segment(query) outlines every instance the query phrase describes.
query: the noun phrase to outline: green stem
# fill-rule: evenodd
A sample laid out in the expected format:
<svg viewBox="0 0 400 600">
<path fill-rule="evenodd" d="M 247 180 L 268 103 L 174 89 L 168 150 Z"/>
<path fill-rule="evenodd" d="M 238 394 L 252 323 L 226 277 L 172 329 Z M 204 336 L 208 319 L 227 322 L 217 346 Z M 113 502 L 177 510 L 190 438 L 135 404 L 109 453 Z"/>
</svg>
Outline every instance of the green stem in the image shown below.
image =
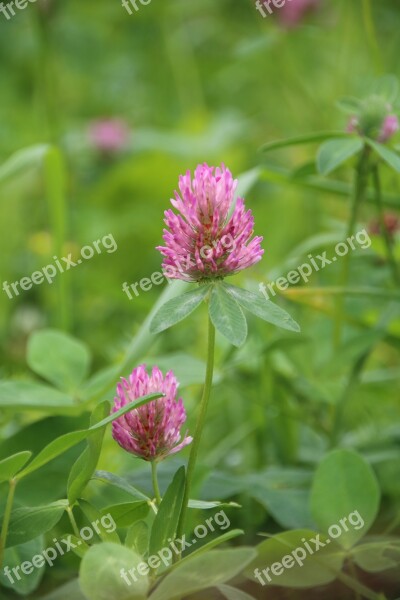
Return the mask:
<svg viewBox="0 0 400 600">
<path fill-rule="evenodd" d="M 337 578 L 348 587 L 354 591 L 362 597 L 368 600 L 380 600 L 381 596 L 353 578 L 345 573 L 341 572 L 341 573 L 337 574 Z"/>
<path fill-rule="evenodd" d="M 372 171 L 373 182 L 375 193 L 375 199 L 377 208 L 379 224 L 380 224 L 381 233 L 384 239 L 386 248 L 387 256 L 393 279 L 396 286 L 400 286 L 400 273 L 394 254 L 392 240 L 386 226 L 384 216 L 380 178 L 378 165 L 375 165 Z"/>
<path fill-rule="evenodd" d="M 360 205 L 365 195 L 367 184 L 369 164 L 369 157 L 370 151 L 368 146 L 365 146 L 360 156 L 357 168 L 353 195 L 352 199 L 351 212 L 348 224 L 346 240 L 352 237 L 357 223 L 358 214 Z M 341 342 L 343 321 L 344 297 L 340 297 L 337 302 L 336 307 L 336 315 L 334 331 L 334 345 L 337 350 Z M 341 279 L 340 283 L 341 287 L 347 287 L 350 272 L 351 254 L 349 251 L 343 258 L 343 269 L 341 275 Z"/>
<path fill-rule="evenodd" d="M 77 538 L 80 538 L 80 532 L 78 527 L 74 516 L 73 513 L 72 507 L 68 506 L 67 510 L 68 516 L 72 526 L 73 531 Z"/>
<path fill-rule="evenodd" d="M 1 529 L 0 540 L 0 569 L 3 561 L 4 551 L 6 546 L 6 542 L 13 504 L 16 486 L 18 482 L 14 479 L 11 479 L 9 483 L 9 490 L 3 520 L 3 524 Z"/>
<path fill-rule="evenodd" d="M 49 210 L 49 217 L 53 240 L 53 252 L 61 260 L 64 250 L 67 231 L 66 172 L 65 160 L 61 151 L 57 146 L 51 146 L 45 156 L 44 167 L 44 173 L 46 185 Z M 58 313 L 58 324 L 60 328 L 66 331 L 70 330 L 71 326 L 70 320 L 69 283 L 69 274 L 63 273 L 59 273 L 56 280 L 57 292 L 57 296 L 55 304 L 55 309 Z"/>
<path fill-rule="evenodd" d="M 197 460 L 202 434 L 205 422 L 212 385 L 214 365 L 215 335 L 215 329 L 209 316 L 208 323 L 208 351 L 206 373 L 205 382 L 200 406 L 200 410 L 197 422 L 188 463 L 185 487 L 182 509 L 178 526 L 177 537 L 181 537 L 184 533 L 186 517 L 195 468 Z"/>
<path fill-rule="evenodd" d="M 152 477 L 153 487 L 155 495 L 157 505 L 159 506 L 161 502 L 161 497 L 160 492 L 157 475 L 157 462 L 155 461 L 151 461 Z"/>
</svg>

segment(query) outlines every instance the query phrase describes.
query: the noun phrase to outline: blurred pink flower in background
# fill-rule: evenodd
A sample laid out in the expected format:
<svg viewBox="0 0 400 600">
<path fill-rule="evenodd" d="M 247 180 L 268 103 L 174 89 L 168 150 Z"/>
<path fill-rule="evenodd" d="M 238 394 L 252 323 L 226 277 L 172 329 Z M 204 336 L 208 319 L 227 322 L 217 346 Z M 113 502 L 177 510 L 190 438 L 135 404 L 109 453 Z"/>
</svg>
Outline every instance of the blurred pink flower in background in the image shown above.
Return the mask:
<svg viewBox="0 0 400 600">
<path fill-rule="evenodd" d="M 300 24 L 304 17 L 309 13 L 318 8 L 322 0 L 286 0 L 286 2 L 279 11 L 279 16 L 282 23 L 287 27 L 294 27 Z"/>
<path fill-rule="evenodd" d="M 100 152 L 107 154 L 114 154 L 124 149 L 129 141 L 129 128 L 125 122 L 119 119 L 100 119 L 92 122 L 89 128 L 89 138 L 92 145 Z"/>
<path fill-rule="evenodd" d="M 399 121 L 397 115 L 391 114 L 386 117 L 383 123 L 378 139 L 379 142 L 384 143 L 388 141 L 392 136 L 396 134 L 399 129 Z"/>
<path fill-rule="evenodd" d="M 192 438 L 185 435 L 182 441 L 180 430 L 186 419 L 186 414 L 182 398 L 177 399 L 178 381 L 171 370 L 164 376 L 158 367 L 153 368 L 151 375 L 147 373 L 145 365 L 139 365 L 130 375 L 129 380 L 122 378 L 122 382 L 117 385 L 117 395 L 114 400 L 113 413 L 143 396 L 159 392 L 166 396 L 152 401 L 125 414 L 113 422 L 112 433 L 114 439 L 122 448 L 138 457 L 148 461 L 161 460 L 179 451 L 191 442 Z"/>
<path fill-rule="evenodd" d="M 386 213 L 384 216 L 384 224 L 389 236 L 393 238 L 400 230 L 400 218 L 396 214 L 392 213 Z M 379 220 L 375 218 L 371 220 L 368 226 L 369 231 L 371 235 L 382 235 L 382 230 L 381 225 Z"/>
<path fill-rule="evenodd" d="M 383 143 L 387 142 L 399 131 L 400 127 L 398 116 L 393 114 L 388 114 L 381 123 L 378 135 L 373 135 L 371 132 L 363 131 L 359 118 L 355 115 L 350 118 L 347 124 L 346 129 L 347 133 L 356 133 L 362 136 L 369 134 L 370 137 L 374 137 L 378 142 Z"/>
<path fill-rule="evenodd" d="M 346 127 L 346 132 L 349 133 L 358 133 L 359 131 L 359 120 L 356 116 L 352 116 L 349 120 Z"/>
</svg>

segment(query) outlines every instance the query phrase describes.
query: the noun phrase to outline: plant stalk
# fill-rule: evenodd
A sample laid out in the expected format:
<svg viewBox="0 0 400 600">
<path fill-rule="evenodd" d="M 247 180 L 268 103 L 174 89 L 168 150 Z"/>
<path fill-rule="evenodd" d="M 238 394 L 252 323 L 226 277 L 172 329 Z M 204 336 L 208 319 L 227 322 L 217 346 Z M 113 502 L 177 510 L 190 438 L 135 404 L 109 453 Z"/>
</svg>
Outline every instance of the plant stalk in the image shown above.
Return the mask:
<svg viewBox="0 0 400 600">
<path fill-rule="evenodd" d="M 3 520 L 3 524 L 1 529 L 0 540 L 0 569 L 2 565 L 8 532 L 11 515 L 14 499 L 15 491 L 17 483 L 17 479 L 11 479 L 9 483 L 9 490 Z"/>
<path fill-rule="evenodd" d="M 74 516 L 73 513 L 72 507 L 68 506 L 67 511 L 70 522 L 75 535 L 76 535 L 77 538 L 80 538 L 80 532 L 78 527 Z"/>
<path fill-rule="evenodd" d="M 212 386 L 214 366 L 215 336 L 215 328 L 209 316 L 208 321 L 208 349 L 206 373 L 205 382 L 200 406 L 200 410 L 197 422 L 188 463 L 183 502 L 177 532 L 177 538 L 181 537 L 184 533 L 186 517 L 195 468 L 197 460 L 202 434 L 204 427 L 210 396 Z"/>
<path fill-rule="evenodd" d="M 393 281 L 396 286 L 400 286 L 400 274 L 399 269 L 393 250 L 393 243 L 385 223 L 380 178 L 378 165 L 374 165 L 372 172 L 373 184 L 375 192 L 375 198 L 381 232 L 385 243 L 388 262 L 391 270 Z"/>
<path fill-rule="evenodd" d="M 151 463 L 152 475 L 152 479 L 153 487 L 157 505 L 159 506 L 161 502 L 161 498 L 157 474 L 157 462 L 153 460 Z"/>
<path fill-rule="evenodd" d="M 368 146 L 365 146 L 360 156 L 356 172 L 355 182 L 351 208 L 351 212 L 348 224 L 346 240 L 352 237 L 357 223 L 359 208 L 364 198 L 367 186 L 369 167 L 369 160 L 370 150 Z M 340 346 L 342 337 L 343 313 L 345 301 L 344 297 L 339 297 L 336 306 L 336 316 L 334 328 L 334 345 L 336 349 Z M 348 284 L 350 270 L 351 254 L 349 251 L 343 258 L 343 267 L 341 275 L 340 286 L 346 288 Z"/>
</svg>

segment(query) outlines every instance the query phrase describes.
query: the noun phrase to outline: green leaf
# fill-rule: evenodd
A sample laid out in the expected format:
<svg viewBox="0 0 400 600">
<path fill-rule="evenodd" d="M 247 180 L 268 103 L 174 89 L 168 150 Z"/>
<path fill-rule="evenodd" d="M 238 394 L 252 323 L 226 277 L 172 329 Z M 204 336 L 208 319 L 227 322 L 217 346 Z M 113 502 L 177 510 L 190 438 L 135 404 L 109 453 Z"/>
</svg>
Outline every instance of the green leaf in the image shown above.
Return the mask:
<svg viewBox="0 0 400 600">
<path fill-rule="evenodd" d="M 180 565 L 188 561 L 190 561 L 197 556 L 204 553 L 208 552 L 212 549 L 231 540 L 243 535 L 244 531 L 239 529 L 234 529 L 227 532 L 205 544 L 201 547 L 182 558 L 178 565 Z M 192 545 L 197 540 L 192 540 Z"/>
<path fill-rule="evenodd" d="M 258 583 L 291 588 L 305 588 L 328 584 L 334 580 L 342 568 L 344 560 L 344 552 L 340 552 L 340 548 L 334 543 L 326 544 L 326 538 L 310 530 L 303 529 L 284 532 L 262 542 L 257 548 L 258 555 L 246 571 L 247 577 Z M 317 542 L 325 545 L 316 551 L 316 543 L 311 540 L 318 538 Z M 304 544 L 308 544 L 311 549 L 311 554 Z M 292 553 L 296 553 L 295 557 Z"/>
<path fill-rule="evenodd" d="M 43 558 L 43 566 L 37 567 L 32 564 L 32 559 L 38 557 L 45 549 L 44 541 L 42 536 L 37 538 L 23 544 L 6 549 L 4 553 L 3 568 L 0 572 L 0 584 L 6 588 L 11 589 L 19 595 L 26 596 L 33 592 L 39 585 L 45 570 L 45 562 Z M 18 567 L 19 580 L 12 571 L 12 570 Z M 24 569 L 30 574 L 26 575 L 21 569 L 21 565 L 25 562 Z M 4 567 L 8 567 L 9 577 L 5 576 Z"/>
<path fill-rule="evenodd" d="M 398 541 L 393 539 L 388 538 L 377 542 L 371 542 L 356 546 L 352 551 L 352 556 L 355 563 L 362 569 L 367 572 L 376 573 L 389 569 L 399 568 L 400 564 L 400 545 Z"/>
<path fill-rule="evenodd" d="M 137 501 L 133 502 L 121 503 L 108 507 L 101 512 L 104 514 L 110 514 L 113 519 L 119 528 L 123 528 L 132 526 L 136 522 L 146 518 L 150 509 L 149 503 L 146 501 Z"/>
<path fill-rule="evenodd" d="M 22 544 L 34 539 L 52 529 L 60 520 L 69 503 L 65 500 L 61 500 L 45 506 L 16 508 L 12 513 L 6 543 L 6 547 L 11 547 Z"/>
<path fill-rule="evenodd" d="M 217 283 L 212 287 L 211 298 L 209 308 L 209 314 L 212 322 L 216 329 L 234 345 L 239 346 L 243 344 L 247 336 L 247 323 L 241 307 L 223 285 Z"/>
<path fill-rule="evenodd" d="M 357 153 L 360 152 L 363 147 L 364 143 L 362 139 L 348 136 L 342 139 L 336 139 L 328 141 L 321 146 L 318 152 L 317 159 L 317 167 L 320 174 L 325 175 L 330 173 Z"/>
<path fill-rule="evenodd" d="M 332 451 L 320 463 L 315 474 L 311 494 L 311 509 L 313 517 L 322 532 L 334 538 L 330 526 L 336 526 L 342 531 L 337 537 L 337 543 L 347 549 L 355 545 L 368 531 L 373 523 L 378 512 L 380 501 L 380 492 L 378 483 L 373 471 L 363 457 L 353 451 L 341 449 Z"/>
<path fill-rule="evenodd" d="M 109 472 L 103 471 L 96 471 L 92 479 L 100 481 L 116 487 L 123 490 L 139 501 L 146 501 L 150 502 L 152 500 L 150 498 L 132 486 L 126 480 L 121 477 Z"/>
<path fill-rule="evenodd" d="M 133 549 L 140 555 L 143 557 L 147 556 L 148 552 L 150 531 L 148 526 L 146 522 L 142 521 L 138 521 L 131 526 L 128 531 L 126 536 L 125 543 L 126 546 Z"/>
<path fill-rule="evenodd" d="M 161 332 L 181 321 L 194 311 L 203 301 L 209 293 L 210 285 L 203 285 L 184 294 L 171 299 L 160 308 L 153 318 L 150 325 L 150 332 L 154 334 Z"/>
<path fill-rule="evenodd" d="M 78 537 L 74 534 L 72 534 L 68 531 L 69 532 L 64 534 L 58 535 L 58 539 L 64 540 L 70 540 L 75 546 L 75 548 L 71 547 L 71 551 L 78 557 L 82 559 L 90 547 L 87 542 Z"/>
<path fill-rule="evenodd" d="M 164 394 L 150 394 L 141 398 L 135 402 L 127 405 L 115 413 L 113 413 L 104 419 L 85 430 L 77 431 L 68 433 L 54 440 L 43 449 L 21 473 L 19 473 L 17 479 L 21 478 L 36 470 L 77 444 L 84 439 L 92 435 L 125 413 L 145 404 L 151 400 L 162 396 Z M 84 458 L 81 459 L 79 464 L 82 466 L 84 460 L 89 457 L 89 454 L 84 454 Z M 87 475 L 87 470 L 79 481 L 80 486 Z M 78 483 L 76 490 L 74 489 L 71 497 L 76 494 L 78 487 Z M 77 474 L 76 467 L 73 473 L 74 478 Z M 101 409 L 103 413 L 105 409 L 105 403 Z"/>
<path fill-rule="evenodd" d="M 227 502 L 213 501 L 193 500 L 189 500 L 188 505 L 189 509 L 208 510 L 215 508 L 222 507 L 240 508 L 240 505 L 235 502 Z"/>
<path fill-rule="evenodd" d="M 308 526 L 313 523 L 309 513 L 309 491 L 301 489 L 292 489 L 288 488 L 276 489 L 266 486 L 264 489 L 256 487 L 250 491 L 252 497 L 256 499 L 267 511 L 275 520 L 278 524 L 285 528 L 302 527 Z"/>
<path fill-rule="evenodd" d="M 141 557 L 132 550 L 123 546 L 111 543 L 103 543 L 92 546 L 82 560 L 79 579 L 81 588 L 87 600 L 146 600 L 149 587 L 149 580 L 147 576 L 138 574 L 137 568 L 141 561 Z M 127 583 L 121 576 L 122 569 L 126 574 L 128 581 Z M 128 574 L 131 569 L 135 575 L 136 581 Z"/>
<path fill-rule="evenodd" d="M 23 451 L 6 458 L 0 462 L 0 483 L 2 482 L 11 480 L 26 463 L 30 458 L 32 456 L 32 452 L 28 451 Z"/>
<path fill-rule="evenodd" d="M 196 556 L 191 560 L 180 564 L 169 574 L 163 579 L 159 585 L 151 595 L 149 600 L 171 600 L 172 598 L 183 597 L 209 587 L 216 586 L 231 580 L 234 577 L 243 571 L 250 562 L 256 558 L 256 550 L 244 547 L 239 549 L 213 550 L 207 553 Z"/>
<path fill-rule="evenodd" d="M 17 479 L 21 479 L 27 475 L 40 468 L 58 456 L 62 454 L 86 438 L 88 434 L 86 430 L 71 432 L 61 436 L 49 444 L 34 458 L 22 472 L 18 473 Z"/>
<path fill-rule="evenodd" d="M 227 585 L 220 585 L 216 587 L 227 600 L 255 600 L 254 596 L 251 596 L 245 592 Z"/>
<path fill-rule="evenodd" d="M 50 146 L 46 144 L 42 144 L 25 148 L 14 153 L 7 161 L 0 166 L 0 183 L 2 183 L 8 179 L 14 177 L 27 170 L 41 165 L 44 157 L 48 151 Z"/>
<path fill-rule="evenodd" d="M 33 371 L 45 379 L 52 383 L 62 391 L 71 392 L 77 390 L 82 382 L 87 378 L 89 370 L 91 357 L 87 348 L 84 344 L 67 334 L 63 332 L 51 329 L 46 329 L 35 332 L 31 335 L 28 342 L 27 351 L 27 360 L 28 364 Z"/>
<path fill-rule="evenodd" d="M 129 403 L 114 413 L 111 413 L 110 415 L 99 422 L 91 425 L 88 431 L 91 432 L 95 431 L 106 426 L 125 414 L 148 403 L 153 400 L 163 397 L 166 394 L 160 393 L 152 393 L 144 396 L 138 399 L 133 402 Z"/>
<path fill-rule="evenodd" d="M 69 477 L 67 487 L 68 491 L 67 495 L 71 507 L 81 495 L 96 469 L 102 447 L 105 431 L 105 426 L 96 430 L 94 434 L 89 436 L 87 440 L 87 447 L 72 467 Z M 91 417 L 91 426 L 95 425 L 109 414 L 110 408 L 110 404 L 106 401 L 96 406 Z"/>
<path fill-rule="evenodd" d="M 400 173 L 400 157 L 397 153 L 390 149 L 386 146 L 370 139 L 366 139 L 366 141 L 371 148 L 391 167 L 397 172 Z"/>
<path fill-rule="evenodd" d="M 265 299 L 261 294 L 256 294 L 229 284 L 224 284 L 224 286 L 227 290 L 242 307 L 258 317 L 276 326 L 290 331 L 299 332 L 300 328 L 299 324 L 293 320 L 291 316 L 284 310 L 269 300 Z"/>
<path fill-rule="evenodd" d="M 79 501 L 79 506 L 89 522 L 97 525 L 98 531 L 94 526 L 92 527 L 100 539 L 104 541 L 120 544 L 120 539 L 116 530 L 118 526 L 109 511 L 105 511 L 101 513 L 91 504 L 85 500 L 81 499 Z M 105 521 L 105 516 L 107 519 L 107 524 Z M 113 522 L 110 523 L 110 517 Z"/>
<path fill-rule="evenodd" d="M 73 600 L 88 600 L 83 594 L 80 588 L 78 579 L 74 579 L 66 584 L 61 586 L 54 590 L 49 594 L 41 598 L 41 600 L 71 600 L 73 597 Z"/>
<path fill-rule="evenodd" d="M 77 407 L 73 397 L 65 394 L 51 387 L 28 381 L 4 381 L 0 383 L 0 408 L 11 408 L 14 410 L 51 410 L 52 414 L 68 411 L 76 411 Z"/>
<path fill-rule="evenodd" d="M 270 142 L 262 146 L 261 150 L 264 152 L 269 152 L 269 151 L 287 147 L 312 143 L 320 142 L 334 138 L 337 138 L 341 136 L 345 137 L 348 134 L 338 131 L 336 132 L 320 132 L 298 136 L 284 140 L 281 140 Z"/>
<path fill-rule="evenodd" d="M 151 530 L 149 548 L 149 554 L 153 555 L 169 545 L 168 539 L 175 537 L 176 532 L 182 507 L 185 484 L 185 469 L 182 465 L 176 472 L 172 481 L 164 495 L 160 505 Z"/>
</svg>

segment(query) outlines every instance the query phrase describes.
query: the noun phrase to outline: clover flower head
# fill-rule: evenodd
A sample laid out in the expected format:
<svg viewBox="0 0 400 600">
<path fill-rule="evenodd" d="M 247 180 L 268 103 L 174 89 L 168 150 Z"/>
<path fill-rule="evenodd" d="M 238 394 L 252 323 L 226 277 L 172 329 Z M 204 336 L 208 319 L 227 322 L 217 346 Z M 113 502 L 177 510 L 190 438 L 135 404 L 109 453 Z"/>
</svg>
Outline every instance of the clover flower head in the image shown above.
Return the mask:
<svg viewBox="0 0 400 600">
<path fill-rule="evenodd" d="M 117 395 L 114 400 L 113 414 L 129 403 L 133 403 L 139 398 L 148 394 L 160 392 L 166 395 L 150 402 L 129 412 L 113 421 L 112 435 L 115 441 L 124 449 L 134 455 L 147 461 L 159 461 L 179 451 L 192 442 L 192 437 L 185 435 L 182 440 L 180 429 L 186 420 L 186 414 L 182 398 L 177 399 L 177 392 L 178 382 L 172 371 L 167 372 L 165 378 L 159 368 L 155 366 L 149 376 L 146 365 L 142 364 L 133 370 L 128 379 L 123 378 L 117 386 Z"/>
<path fill-rule="evenodd" d="M 235 204 L 234 195 L 237 184 L 229 170 L 223 165 L 219 167 L 211 167 L 206 164 L 201 164 L 196 168 L 193 180 L 190 171 L 180 177 L 179 188 L 171 202 L 177 213 L 170 209 L 165 212 L 164 246 L 157 247 L 163 256 L 163 271 L 169 279 L 181 279 L 188 282 L 209 280 L 232 275 L 259 262 L 264 252 L 261 246 L 262 237 L 253 237 L 254 219 L 251 210 L 246 211 L 243 198 L 239 198 Z"/>
</svg>

